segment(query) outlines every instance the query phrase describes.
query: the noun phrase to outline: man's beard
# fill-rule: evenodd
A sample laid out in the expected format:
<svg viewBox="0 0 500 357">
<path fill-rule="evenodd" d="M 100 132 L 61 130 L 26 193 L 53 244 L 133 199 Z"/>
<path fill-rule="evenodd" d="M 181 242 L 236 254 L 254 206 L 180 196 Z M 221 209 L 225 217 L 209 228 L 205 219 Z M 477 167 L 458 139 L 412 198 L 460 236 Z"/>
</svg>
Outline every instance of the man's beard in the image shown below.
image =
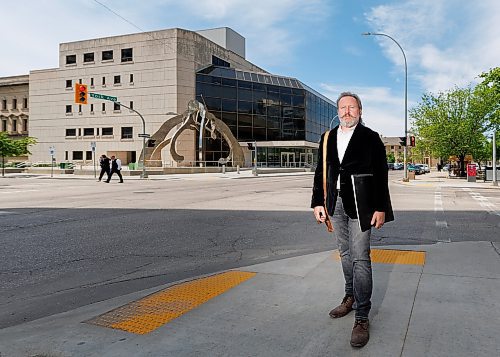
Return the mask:
<svg viewBox="0 0 500 357">
<path fill-rule="evenodd" d="M 355 126 L 359 123 L 359 118 L 348 117 L 346 117 L 352 120 L 348 121 L 343 118 L 340 118 L 340 125 L 343 127 L 347 128 L 351 128 Z"/>
</svg>

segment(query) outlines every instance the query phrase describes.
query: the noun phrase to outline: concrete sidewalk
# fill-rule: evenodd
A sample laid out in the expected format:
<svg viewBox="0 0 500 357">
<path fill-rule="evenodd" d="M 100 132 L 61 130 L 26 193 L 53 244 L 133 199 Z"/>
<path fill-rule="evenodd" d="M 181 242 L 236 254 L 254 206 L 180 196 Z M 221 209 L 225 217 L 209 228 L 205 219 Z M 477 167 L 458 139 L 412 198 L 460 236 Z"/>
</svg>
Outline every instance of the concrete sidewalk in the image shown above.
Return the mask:
<svg viewBox="0 0 500 357">
<path fill-rule="evenodd" d="M 425 265 L 389 264 L 374 263 L 374 291 L 372 301 L 370 341 L 363 349 L 353 349 L 349 343 L 354 314 L 333 321 L 327 313 L 342 300 L 344 283 L 340 263 L 335 257 L 335 250 L 280 260 L 241 268 L 237 271 L 256 272 L 255 276 L 149 333 L 141 335 L 85 323 L 87 320 L 167 287 L 163 286 L 90 305 L 71 311 L 0 330 L 0 353 L 1 357 L 33 356 L 283 356 L 499 356 L 500 352 L 497 329 L 500 318 L 500 247 L 488 242 L 462 242 L 426 246 L 382 247 L 376 248 L 426 251 Z"/>
<path fill-rule="evenodd" d="M 411 180 L 408 182 L 402 182 L 403 173 L 401 173 L 401 176 L 396 178 L 392 177 L 392 182 L 398 184 L 409 186 L 443 186 L 454 187 L 463 188 L 461 187 L 476 188 L 500 189 L 500 186 L 494 186 L 492 181 L 477 180 L 476 182 L 468 182 L 467 178 L 453 177 L 449 177 L 447 172 L 430 171 L 432 172 L 425 174 L 416 176 L 415 180 Z"/>
</svg>

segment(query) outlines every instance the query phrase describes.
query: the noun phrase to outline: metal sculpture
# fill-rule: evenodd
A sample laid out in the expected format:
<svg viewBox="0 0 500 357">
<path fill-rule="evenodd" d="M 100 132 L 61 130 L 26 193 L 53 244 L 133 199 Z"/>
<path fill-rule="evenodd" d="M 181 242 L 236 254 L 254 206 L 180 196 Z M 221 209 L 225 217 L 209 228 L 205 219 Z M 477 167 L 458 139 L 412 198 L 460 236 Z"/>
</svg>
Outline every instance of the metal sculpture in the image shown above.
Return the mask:
<svg viewBox="0 0 500 357">
<path fill-rule="evenodd" d="M 169 150 L 173 160 L 181 164 L 184 162 L 184 156 L 178 154 L 176 148 L 177 140 L 184 130 L 197 130 L 199 133 L 198 158 L 198 162 L 202 167 L 203 163 L 203 140 L 205 129 L 212 139 L 216 139 L 218 133 L 227 142 L 230 149 L 229 155 L 221 161 L 224 162 L 231 162 L 233 166 L 239 165 L 243 167 L 244 161 L 244 154 L 240 145 L 228 126 L 222 121 L 206 110 L 203 104 L 195 100 L 189 101 L 187 110 L 182 114 L 173 117 L 164 122 L 160 128 L 150 137 L 145 153 L 146 162 L 147 166 L 162 166 L 162 160 L 161 153 L 163 148 L 170 144 Z M 169 134 L 173 131 L 172 135 Z"/>
</svg>

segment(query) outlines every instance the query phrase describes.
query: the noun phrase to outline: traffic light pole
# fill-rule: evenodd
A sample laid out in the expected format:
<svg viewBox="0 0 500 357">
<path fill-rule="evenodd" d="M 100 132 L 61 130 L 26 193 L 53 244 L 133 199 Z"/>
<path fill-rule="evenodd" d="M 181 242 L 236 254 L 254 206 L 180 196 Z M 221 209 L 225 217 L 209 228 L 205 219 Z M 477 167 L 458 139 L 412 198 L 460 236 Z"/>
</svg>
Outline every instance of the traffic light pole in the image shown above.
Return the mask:
<svg viewBox="0 0 500 357">
<path fill-rule="evenodd" d="M 142 115 L 137 111 L 117 101 L 115 103 L 132 111 L 139 115 L 142 121 L 143 125 L 143 131 L 142 138 L 143 142 L 142 157 L 142 163 L 143 163 L 142 167 L 142 171 L 141 178 L 143 179 L 148 177 L 147 173 L 146 172 L 145 157 L 146 141 L 146 136 L 145 121 Z"/>
</svg>

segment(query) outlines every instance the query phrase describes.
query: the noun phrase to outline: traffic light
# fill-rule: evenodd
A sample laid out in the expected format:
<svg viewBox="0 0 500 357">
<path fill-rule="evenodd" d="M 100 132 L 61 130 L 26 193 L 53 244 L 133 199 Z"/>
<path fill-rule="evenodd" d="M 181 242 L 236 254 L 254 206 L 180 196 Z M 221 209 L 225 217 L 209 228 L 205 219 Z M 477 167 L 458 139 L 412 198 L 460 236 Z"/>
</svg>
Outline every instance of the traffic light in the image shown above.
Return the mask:
<svg viewBox="0 0 500 357">
<path fill-rule="evenodd" d="M 406 146 L 406 137 L 399 137 L 400 141 L 400 145 L 402 146 Z"/>
<path fill-rule="evenodd" d="M 80 104 L 87 104 L 88 97 L 88 93 L 87 86 L 88 85 L 76 83 L 78 84 L 75 84 L 75 103 Z"/>
<path fill-rule="evenodd" d="M 410 136 L 410 146 L 414 147 L 415 145 L 415 136 Z"/>
</svg>

